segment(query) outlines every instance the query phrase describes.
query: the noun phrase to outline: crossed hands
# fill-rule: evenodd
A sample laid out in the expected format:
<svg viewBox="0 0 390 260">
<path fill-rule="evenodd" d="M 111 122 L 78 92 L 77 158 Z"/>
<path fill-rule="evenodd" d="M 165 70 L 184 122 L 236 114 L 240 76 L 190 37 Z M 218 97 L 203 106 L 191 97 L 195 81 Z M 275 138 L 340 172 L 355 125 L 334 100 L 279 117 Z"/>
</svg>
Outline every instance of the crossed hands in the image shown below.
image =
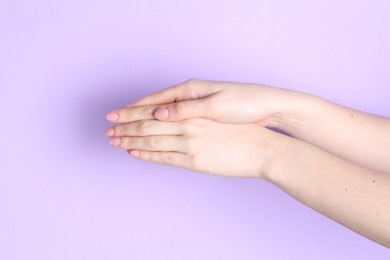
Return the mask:
<svg viewBox="0 0 390 260">
<path fill-rule="evenodd" d="M 208 81 L 196 79 L 192 79 L 182 83 L 145 97 L 135 102 L 107 114 L 106 118 L 117 125 L 106 130 L 104 134 L 110 138 L 110 143 L 115 147 L 127 150 L 134 158 L 146 161 L 175 166 L 206 173 L 223 176 L 265 178 L 266 169 L 276 155 L 281 142 L 289 137 L 279 134 L 265 127 L 283 127 L 286 105 L 292 102 L 291 96 L 298 95 L 293 91 L 253 84 L 229 82 Z"/>
</svg>

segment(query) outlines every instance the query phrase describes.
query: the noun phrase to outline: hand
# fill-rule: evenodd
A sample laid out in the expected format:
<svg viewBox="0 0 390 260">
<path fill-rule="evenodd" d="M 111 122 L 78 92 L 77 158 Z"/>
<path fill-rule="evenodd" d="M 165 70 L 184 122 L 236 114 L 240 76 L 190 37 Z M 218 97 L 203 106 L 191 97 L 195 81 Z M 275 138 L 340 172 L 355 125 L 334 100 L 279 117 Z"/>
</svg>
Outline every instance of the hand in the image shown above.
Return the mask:
<svg viewBox="0 0 390 260">
<path fill-rule="evenodd" d="M 302 94 L 284 89 L 269 87 L 255 84 L 243 83 L 209 81 L 193 79 L 150 95 L 120 109 L 114 111 L 107 115 L 107 119 L 113 122 L 131 122 L 148 119 L 157 119 L 163 121 L 178 121 L 186 119 L 203 117 L 221 122 L 238 124 L 259 123 L 264 126 L 279 127 L 279 122 L 283 120 L 286 111 L 290 112 L 298 107 L 300 103 L 297 98 Z"/>
<path fill-rule="evenodd" d="M 114 147 L 126 149 L 136 158 L 141 160 L 180 167 L 211 174 L 224 176 L 264 178 L 263 173 L 272 155 L 271 143 L 280 135 L 257 124 L 238 125 L 220 123 L 210 120 L 198 118 L 176 122 L 163 122 L 156 120 L 144 120 L 115 126 L 106 130 L 106 135 L 110 137 L 111 143 Z"/>
</svg>

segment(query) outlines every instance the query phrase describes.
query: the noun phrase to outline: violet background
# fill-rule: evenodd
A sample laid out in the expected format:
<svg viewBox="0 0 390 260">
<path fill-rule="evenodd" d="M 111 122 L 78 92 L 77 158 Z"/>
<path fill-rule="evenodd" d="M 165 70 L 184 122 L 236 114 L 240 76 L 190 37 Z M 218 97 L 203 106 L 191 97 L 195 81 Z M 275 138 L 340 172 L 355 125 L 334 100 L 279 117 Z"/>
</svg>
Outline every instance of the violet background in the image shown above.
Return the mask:
<svg viewBox="0 0 390 260">
<path fill-rule="evenodd" d="M 262 83 L 312 93 L 344 105 L 379 115 L 390 116 L 390 28 L 390 1 L 309 1 L 207 0 L 178 1 L 70 0 L 66 1 L 32 0 L 0 0 L 0 107 L 2 112 L 0 174 L 0 259 L 228 259 L 390 259 L 389 250 L 353 232 L 306 207 L 270 184 L 260 180 L 219 177 L 134 160 L 124 152 L 111 147 L 102 132 L 110 125 L 105 119 L 105 113 L 150 93 L 193 77 L 208 79 Z"/>
</svg>

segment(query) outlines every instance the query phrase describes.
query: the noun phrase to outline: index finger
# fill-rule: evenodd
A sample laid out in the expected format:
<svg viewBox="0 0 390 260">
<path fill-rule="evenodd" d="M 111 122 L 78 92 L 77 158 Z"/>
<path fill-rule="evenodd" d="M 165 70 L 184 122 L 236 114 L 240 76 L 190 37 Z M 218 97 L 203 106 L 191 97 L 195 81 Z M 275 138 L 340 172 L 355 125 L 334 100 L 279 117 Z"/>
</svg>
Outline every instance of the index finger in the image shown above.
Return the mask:
<svg viewBox="0 0 390 260">
<path fill-rule="evenodd" d="M 150 105 L 159 105 L 171 103 L 185 100 L 198 99 L 206 96 L 210 94 L 211 90 L 207 86 L 208 82 L 203 80 L 197 79 L 191 79 L 160 91 L 153 93 L 125 106 L 126 107 L 130 107 Z"/>
<path fill-rule="evenodd" d="M 114 110 L 108 114 L 106 115 L 106 119 L 112 122 L 119 123 L 126 123 L 149 119 L 155 119 L 154 112 L 161 106 L 157 105 L 153 105 L 155 106 L 143 106 L 129 107 L 125 107 L 118 109 Z"/>
</svg>

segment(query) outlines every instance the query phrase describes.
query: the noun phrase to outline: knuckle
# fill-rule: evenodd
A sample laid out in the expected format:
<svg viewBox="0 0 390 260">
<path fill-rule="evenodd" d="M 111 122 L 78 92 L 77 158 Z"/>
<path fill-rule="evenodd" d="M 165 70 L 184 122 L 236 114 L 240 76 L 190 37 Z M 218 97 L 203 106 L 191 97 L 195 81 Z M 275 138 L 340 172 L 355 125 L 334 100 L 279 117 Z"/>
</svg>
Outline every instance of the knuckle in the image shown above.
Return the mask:
<svg viewBox="0 0 390 260">
<path fill-rule="evenodd" d="M 122 128 L 125 128 L 121 125 L 119 125 L 114 128 L 115 135 L 120 136 L 124 135 L 124 129 Z"/>
<path fill-rule="evenodd" d="M 185 102 L 184 101 L 180 101 L 176 103 L 175 102 L 174 110 L 177 115 L 180 118 L 178 119 L 183 119 L 187 113 L 187 106 Z"/>
<path fill-rule="evenodd" d="M 119 129 L 120 134 L 124 136 L 125 135 L 127 134 L 127 127 L 125 125 L 121 125 L 119 128 L 120 130 Z"/>
<path fill-rule="evenodd" d="M 161 156 L 161 161 L 166 164 L 168 164 L 172 163 L 172 155 L 169 153 L 162 153 Z"/>
<path fill-rule="evenodd" d="M 131 143 L 131 138 L 127 138 L 129 137 L 125 138 L 122 138 L 123 145 L 126 147 L 130 147 L 132 142 Z"/>
<path fill-rule="evenodd" d="M 202 169 L 203 161 L 201 157 L 195 154 L 193 154 L 189 156 L 189 160 L 191 167 L 191 168 L 195 169 L 199 170 L 197 169 Z"/>
<path fill-rule="evenodd" d="M 144 120 L 146 121 L 142 121 L 138 123 L 137 130 L 140 134 L 146 134 L 149 128 L 150 122 L 151 121 Z"/>
<path fill-rule="evenodd" d="M 145 107 L 143 110 L 143 112 L 144 118 L 145 118 L 149 119 L 153 117 L 153 108 L 149 107 Z"/>
<path fill-rule="evenodd" d="M 140 153 L 140 158 L 142 158 L 144 160 L 148 161 L 152 161 L 152 157 L 150 153 L 151 152 L 143 151 L 141 152 Z"/>
<path fill-rule="evenodd" d="M 150 137 L 146 137 L 145 140 L 145 146 L 148 148 L 152 148 L 156 146 L 157 138 L 156 136 L 148 136 Z"/>
<path fill-rule="evenodd" d="M 190 96 L 194 98 L 198 98 L 198 94 L 197 94 L 199 87 L 202 87 L 204 82 L 203 80 L 195 78 L 189 78 L 184 84 L 184 92 L 186 96 Z"/>
</svg>

